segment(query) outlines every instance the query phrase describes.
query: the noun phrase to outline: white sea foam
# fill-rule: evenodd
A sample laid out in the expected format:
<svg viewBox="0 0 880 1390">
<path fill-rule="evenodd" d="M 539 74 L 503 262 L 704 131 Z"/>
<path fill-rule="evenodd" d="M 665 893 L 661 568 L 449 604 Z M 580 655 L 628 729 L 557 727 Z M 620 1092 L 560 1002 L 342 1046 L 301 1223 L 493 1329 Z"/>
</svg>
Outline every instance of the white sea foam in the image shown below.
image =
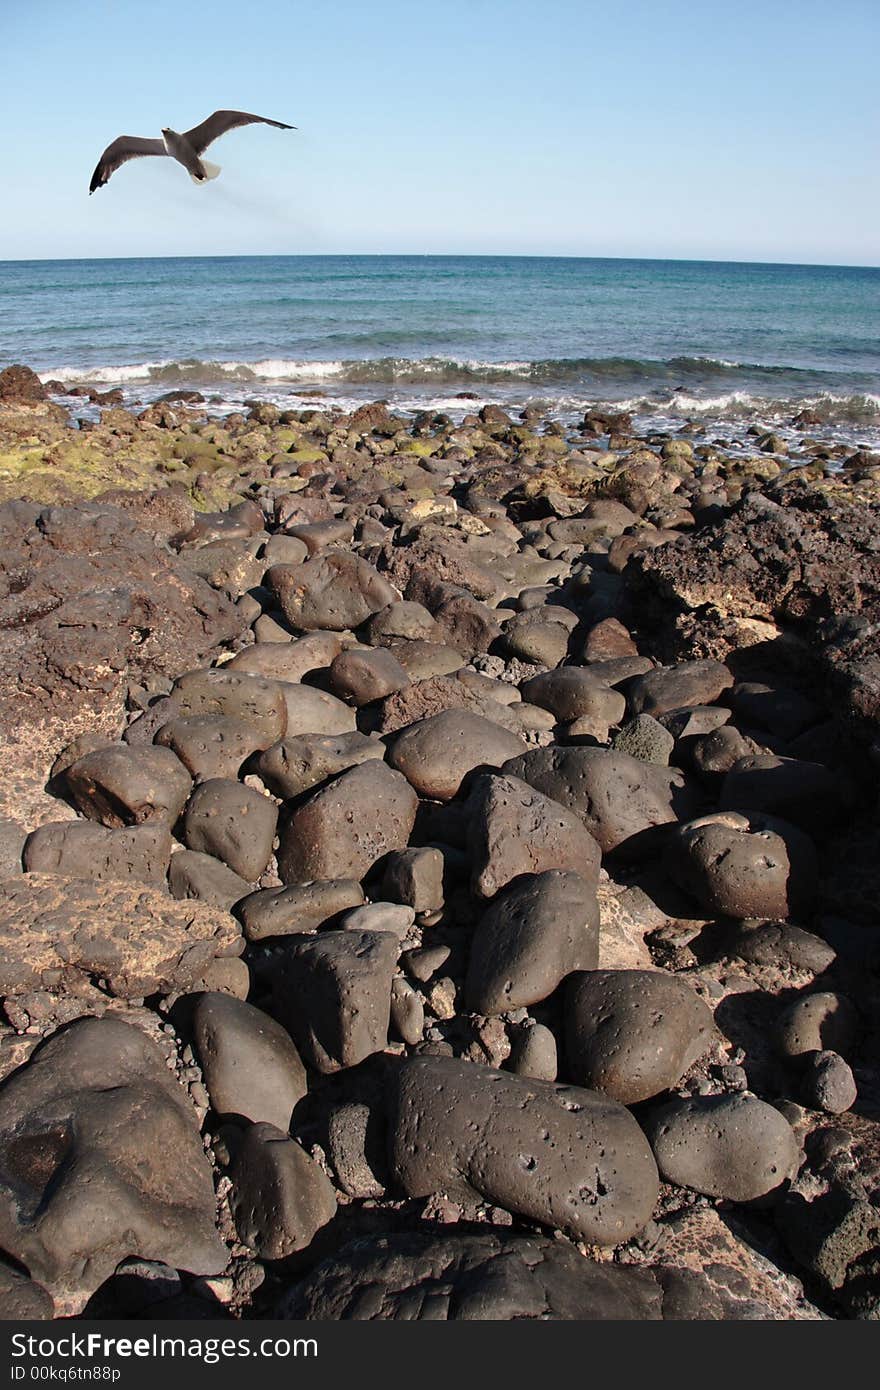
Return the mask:
<svg viewBox="0 0 880 1390">
<path fill-rule="evenodd" d="M 122 366 L 110 365 L 90 368 L 67 366 L 37 373 L 43 383 L 52 380 L 60 381 L 65 384 L 114 382 L 132 382 L 142 380 L 150 380 L 155 372 L 172 365 L 172 359 Z"/>
</svg>

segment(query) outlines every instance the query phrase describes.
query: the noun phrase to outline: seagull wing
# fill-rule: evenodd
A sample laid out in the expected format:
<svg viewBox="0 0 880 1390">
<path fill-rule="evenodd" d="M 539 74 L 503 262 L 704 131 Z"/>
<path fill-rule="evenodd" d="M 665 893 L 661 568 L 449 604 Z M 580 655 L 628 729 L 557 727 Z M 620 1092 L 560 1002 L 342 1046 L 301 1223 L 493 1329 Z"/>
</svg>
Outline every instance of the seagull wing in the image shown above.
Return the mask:
<svg viewBox="0 0 880 1390">
<path fill-rule="evenodd" d="M 89 188 L 90 194 L 107 183 L 114 172 L 126 162 L 135 158 L 149 156 L 166 156 L 167 152 L 163 140 L 126 136 L 121 136 L 109 145 L 103 153 L 94 171 Z"/>
<path fill-rule="evenodd" d="M 228 110 L 220 110 L 215 112 L 199 125 L 184 133 L 184 137 L 194 149 L 197 155 L 201 155 L 216 139 L 231 130 L 253 123 L 263 123 L 282 129 L 296 129 L 296 127 L 248 113 Z"/>
</svg>

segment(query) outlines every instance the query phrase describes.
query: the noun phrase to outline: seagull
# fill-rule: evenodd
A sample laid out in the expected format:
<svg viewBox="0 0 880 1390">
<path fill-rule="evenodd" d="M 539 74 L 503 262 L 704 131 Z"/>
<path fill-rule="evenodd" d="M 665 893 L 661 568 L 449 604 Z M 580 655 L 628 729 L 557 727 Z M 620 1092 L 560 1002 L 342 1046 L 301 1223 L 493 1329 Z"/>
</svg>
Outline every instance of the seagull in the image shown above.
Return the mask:
<svg viewBox="0 0 880 1390">
<path fill-rule="evenodd" d="M 162 140 L 121 135 L 105 149 L 94 171 L 89 188 L 90 195 L 107 183 L 114 172 L 126 162 L 135 158 L 151 156 L 171 156 L 183 165 L 195 183 L 201 184 L 218 176 L 221 168 L 201 158 L 205 150 L 216 140 L 228 131 L 253 123 L 262 123 L 281 129 L 296 129 L 296 127 L 256 115 L 238 111 L 218 110 L 199 125 L 182 134 L 168 128 L 162 128 Z"/>
</svg>

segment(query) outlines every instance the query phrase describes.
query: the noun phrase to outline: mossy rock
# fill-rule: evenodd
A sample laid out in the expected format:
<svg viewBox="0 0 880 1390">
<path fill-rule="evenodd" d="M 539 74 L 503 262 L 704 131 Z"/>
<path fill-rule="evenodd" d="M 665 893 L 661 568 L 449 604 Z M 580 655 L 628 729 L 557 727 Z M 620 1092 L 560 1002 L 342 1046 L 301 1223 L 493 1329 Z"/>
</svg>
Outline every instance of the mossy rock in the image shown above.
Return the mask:
<svg viewBox="0 0 880 1390">
<path fill-rule="evenodd" d="M 327 453 L 322 449 L 312 446 L 303 446 L 290 451 L 286 454 L 286 460 L 299 464 L 312 463 L 328 465 L 329 461 Z"/>
<path fill-rule="evenodd" d="M 430 439 L 416 439 L 406 436 L 398 442 L 397 453 L 413 455 L 419 457 L 431 457 L 437 453 L 441 445 L 441 441 Z"/>
</svg>

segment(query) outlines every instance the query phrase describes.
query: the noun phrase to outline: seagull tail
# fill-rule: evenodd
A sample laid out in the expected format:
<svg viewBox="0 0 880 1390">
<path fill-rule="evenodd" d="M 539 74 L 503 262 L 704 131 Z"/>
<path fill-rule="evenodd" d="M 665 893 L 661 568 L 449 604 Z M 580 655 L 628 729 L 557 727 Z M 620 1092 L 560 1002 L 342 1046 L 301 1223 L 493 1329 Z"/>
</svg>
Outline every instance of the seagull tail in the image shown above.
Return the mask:
<svg viewBox="0 0 880 1390">
<path fill-rule="evenodd" d="M 205 179 L 200 179 L 191 174 L 190 176 L 195 183 L 200 184 L 208 180 L 212 180 L 217 178 L 221 171 L 221 167 L 206 160 L 200 160 L 205 173 Z"/>
</svg>

